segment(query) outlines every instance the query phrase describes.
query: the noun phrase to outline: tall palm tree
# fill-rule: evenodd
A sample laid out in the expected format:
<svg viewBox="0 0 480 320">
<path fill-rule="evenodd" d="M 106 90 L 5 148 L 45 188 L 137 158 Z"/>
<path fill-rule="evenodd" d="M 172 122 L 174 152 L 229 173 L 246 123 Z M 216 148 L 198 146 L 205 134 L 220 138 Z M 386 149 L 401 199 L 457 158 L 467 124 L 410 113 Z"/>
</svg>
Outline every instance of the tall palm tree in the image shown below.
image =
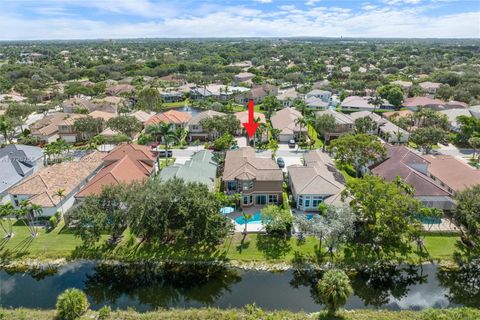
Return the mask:
<svg viewBox="0 0 480 320">
<path fill-rule="evenodd" d="M 59 189 L 55 191 L 54 196 L 55 196 L 59 197 L 61 205 L 61 209 L 62 215 L 63 217 L 64 211 L 63 206 L 63 202 L 62 202 L 66 195 L 65 193 L 65 189 Z"/>
<path fill-rule="evenodd" d="M 166 163 L 167 167 L 169 163 L 168 154 L 168 149 L 170 142 L 178 141 L 178 137 L 175 131 L 172 122 L 167 124 L 162 122 L 157 125 L 151 125 L 147 127 L 146 132 L 149 134 L 155 135 L 157 138 L 157 142 L 161 142 L 163 138 L 165 149 Z M 158 169 L 160 166 L 159 159 L 157 158 Z"/>
<path fill-rule="evenodd" d="M 14 208 L 11 202 L 1 205 L 0 203 L 0 226 L 4 231 L 6 234 L 6 238 L 10 239 L 14 236 L 13 230 L 13 226 L 12 221 L 9 217 L 15 213 L 15 212 Z M 3 224 L 3 219 L 6 219 L 7 221 L 8 226 L 6 228 Z"/>
<path fill-rule="evenodd" d="M 10 142 L 11 144 L 11 140 L 9 139 L 9 135 L 8 133 L 13 129 L 11 124 L 7 117 L 4 115 L 0 117 L 0 131 L 1 131 L 3 136 L 4 136 L 5 143 Z"/>
<path fill-rule="evenodd" d="M 20 208 L 16 211 L 17 215 L 17 218 L 21 218 L 24 223 L 29 230 L 31 235 L 34 239 L 38 234 L 38 230 L 35 224 L 37 215 L 41 212 L 42 208 L 38 205 L 32 203 L 27 199 L 20 201 Z"/>
<path fill-rule="evenodd" d="M 299 117 L 294 120 L 294 124 L 297 126 L 299 126 L 300 138 L 302 135 L 302 129 L 307 127 L 308 123 L 306 118 L 302 116 L 303 117 Z"/>
</svg>

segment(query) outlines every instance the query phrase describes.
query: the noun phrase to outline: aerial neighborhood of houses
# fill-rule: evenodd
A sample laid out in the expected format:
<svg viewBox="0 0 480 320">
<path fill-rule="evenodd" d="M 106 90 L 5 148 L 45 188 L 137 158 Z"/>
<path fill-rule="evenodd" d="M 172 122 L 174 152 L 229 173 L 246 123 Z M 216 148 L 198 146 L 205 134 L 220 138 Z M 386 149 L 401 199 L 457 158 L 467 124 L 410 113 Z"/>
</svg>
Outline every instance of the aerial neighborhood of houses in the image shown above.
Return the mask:
<svg viewBox="0 0 480 320">
<path fill-rule="evenodd" d="M 54 85 L 55 92 L 63 93 L 67 98 L 41 113 L 23 115 L 28 136 L 16 134 L 3 136 L 4 147 L 0 149 L 2 182 L 1 195 L 4 202 L 11 201 L 17 207 L 24 198 L 42 207 L 42 215 L 53 215 L 59 210 L 65 213 L 90 195 L 99 194 L 104 186 L 144 181 L 155 176 L 162 180 L 177 178 L 207 185 L 211 192 L 239 193 L 238 208 L 258 212 L 260 207 L 288 202 L 295 213 L 318 211 L 319 204 L 340 205 L 346 181 L 334 151 L 321 146 L 345 135 L 361 133 L 376 136 L 387 152 L 362 168 L 362 173 L 377 175 L 390 182 L 399 177 L 415 189 L 414 196 L 427 206 L 449 212 L 455 208 L 454 194 L 480 183 L 480 172 L 453 148 L 440 155 L 435 140 L 430 148 L 410 140 L 413 133 L 428 123 L 442 123 L 443 129 L 458 133 L 462 131 L 466 119 L 480 119 L 480 108 L 456 101 L 445 101 L 434 96 L 445 84 L 428 81 L 393 80 L 387 86 L 386 91 L 396 88 L 405 94 L 392 104 L 386 97 L 366 89 L 367 95 L 356 95 L 332 89 L 329 79 L 337 68 L 330 60 L 326 67 L 328 77 L 309 85 L 276 84 L 258 79 L 263 66 L 254 66 L 251 61 L 239 61 L 229 66 L 241 71 L 233 75 L 230 82 L 190 83 L 179 73 L 158 77 L 128 78 L 98 82 L 87 80 Z M 255 102 L 254 118 L 261 126 L 249 140 L 240 124 L 248 121 L 247 101 Z M 29 99 L 14 91 L 0 95 L 5 115 L 11 103 L 22 103 Z M 408 97 L 413 85 L 424 93 Z M 323 125 L 322 118 L 332 119 L 333 125 Z M 352 70 L 345 66 L 340 69 L 347 75 Z M 54 196 L 58 189 L 64 190 L 61 197 Z M 50 97 L 44 97 L 41 103 L 48 103 Z M 103 92 L 88 90 L 94 88 Z"/>
<path fill-rule="evenodd" d="M 69 45 L 55 42 L 41 50 L 40 44 L 0 47 L 7 62 L 0 61 L 0 228 L 0 263 L 14 257 L 135 261 L 132 286 L 148 287 L 151 278 L 163 291 L 171 270 L 159 277 L 139 276 L 142 268 L 186 270 L 175 265 L 176 261 L 195 264 L 204 260 L 209 271 L 231 264 L 262 266 L 269 263 L 281 269 L 299 265 L 313 271 L 303 283 L 317 291 L 317 278 L 337 265 L 363 268 L 353 278 L 379 261 L 385 262 L 376 274 L 396 272 L 398 265 L 452 260 L 458 247 L 467 252 L 479 252 L 478 219 L 480 192 L 480 61 L 472 46 L 386 42 L 320 42 L 254 39 L 236 42 L 224 40 L 186 41 L 85 41 Z M 196 269 L 184 276 L 196 275 L 195 281 L 174 278 L 180 282 L 211 285 L 211 275 Z M 102 278 L 118 276 L 107 268 Z M 231 278 L 220 271 L 222 284 Z M 298 280 L 289 272 L 290 285 Z"/>
</svg>

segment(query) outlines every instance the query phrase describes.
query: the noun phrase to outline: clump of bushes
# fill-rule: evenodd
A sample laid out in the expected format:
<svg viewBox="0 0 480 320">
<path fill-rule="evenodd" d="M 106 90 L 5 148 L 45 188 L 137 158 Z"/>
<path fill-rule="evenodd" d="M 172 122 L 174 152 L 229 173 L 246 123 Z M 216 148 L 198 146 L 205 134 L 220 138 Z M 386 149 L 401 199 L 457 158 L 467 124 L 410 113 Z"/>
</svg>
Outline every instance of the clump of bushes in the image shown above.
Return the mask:
<svg viewBox="0 0 480 320">
<path fill-rule="evenodd" d="M 87 312 L 89 305 L 88 300 L 86 294 L 82 291 L 78 289 L 66 289 L 63 293 L 59 295 L 57 299 L 56 308 L 57 314 L 60 319 L 67 320 L 73 320 L 77 319 Z"/>
<path fill-rule="evenodd" d="M 98 316 L 97 319 L 100 320 L 106 320 L 110 317 L 111 313 L 111 309 L 110 306 L 106 305 L 107 306 L 103 306 L 98 312 Z"/>
<path fill-rule="evenodd" d="M 62 213 L 59 211 L 58 211 L 54 214 L 56 215 L 51 216 L 49 219 L 50 228 L 53 229 L 57 227 L 59 222 L 60 222 L 62 217 Z"/>
</svg>

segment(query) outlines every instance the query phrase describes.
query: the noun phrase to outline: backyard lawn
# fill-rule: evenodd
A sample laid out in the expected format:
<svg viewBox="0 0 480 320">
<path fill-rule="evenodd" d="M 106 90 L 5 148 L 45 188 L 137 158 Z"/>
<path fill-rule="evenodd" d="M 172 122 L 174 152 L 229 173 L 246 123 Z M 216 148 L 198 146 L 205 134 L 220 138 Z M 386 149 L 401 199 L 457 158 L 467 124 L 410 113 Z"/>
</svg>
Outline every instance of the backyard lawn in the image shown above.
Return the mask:
<svg viewBox="0 0 480 320">
<path fill-rule="evenodd" d="M 75 237 L 70 231 L 64 228 L 62 223 L 54 230 L 47 233 L 43 228 L 39 230 L 39 235 L 32 240 L 27 227 L 18 221 L 14 227 L 15 236 L 9 240 L 3 238 L 0 242 L 0 260 L 28 258 L 42 259 L 55 258 L 104 258 L 125 260 L 148 259 L 163 259 L 206 260 L 215 258 L 248 261 L 261 261 L 268 260 L 274 262 L 283 261 L 290 262 L 299 253 L 306 256 L 314 257 L 318 243 L 316 239 L 307 237 L 304 243 L 299 243 L 295 237 L 288 239 L 278 238 L 264 235 L 248 234 L 245 238 L 240 234 L 236 233 L 215 249 L 211 250 L 200 250 L 184 244 L 141 244 L 126 231 L 122 242 L 114 248 L 106 245 L 107 235 L 103 235 L 102 239 L 96 248 L 84 248 L 80 239 Z M 437 259 L 451 259 L 458 236 L 446 234 L 431 234 L 426 237 L 426 247 L 432 258 Z"/>
<path fill-rule="evenodd" d="M 315 141 L 314 149 L 318 149 L 322 148 L 323 144 L 323 142 L 318 136 L 318 134 L 314 127 L 310 124 L 308 124 L 308 133 L 309 137 Z"/>
</svg>

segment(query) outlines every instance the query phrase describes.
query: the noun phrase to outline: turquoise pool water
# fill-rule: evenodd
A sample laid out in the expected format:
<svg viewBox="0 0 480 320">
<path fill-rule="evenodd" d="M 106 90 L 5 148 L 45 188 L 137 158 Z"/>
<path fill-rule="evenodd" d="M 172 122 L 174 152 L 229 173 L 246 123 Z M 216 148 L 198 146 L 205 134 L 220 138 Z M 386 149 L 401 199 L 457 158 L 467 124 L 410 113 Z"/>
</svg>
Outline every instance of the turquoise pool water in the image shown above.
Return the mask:
<svg viewBox="0 0 480 320">
<path fill-rule="evenodd" d="M 417 216 L 417 217 L 421 222 L 423 224 L 440 224 L 442 222 L 441 219 L 442 218 L 437 218 Z"/>
<path fill-rule="evenodd" d="M 247 224 L 257 224 L 261 223 L 261 216 L 259 212 L 256 213 L 256 214 L 251 217 L 251 218 L 247 220 Z M 245 224 L 245 220 L 243 216 L 241 216 L 235 219 L 236 223 L 241 224 Z"/>
</svg>

